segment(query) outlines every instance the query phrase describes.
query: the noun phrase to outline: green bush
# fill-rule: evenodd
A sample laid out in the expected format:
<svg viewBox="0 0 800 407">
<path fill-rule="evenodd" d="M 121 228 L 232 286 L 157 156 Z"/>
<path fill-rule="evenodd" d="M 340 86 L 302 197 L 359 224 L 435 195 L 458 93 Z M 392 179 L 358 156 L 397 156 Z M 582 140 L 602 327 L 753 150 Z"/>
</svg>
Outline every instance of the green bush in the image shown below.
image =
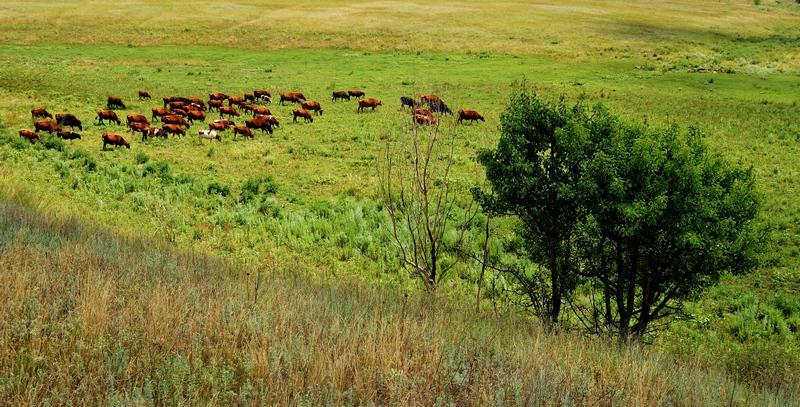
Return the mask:
<svg viewBox="0 0 800 407">
<path fill-rule="evenodd" d="M 97 170 L 97 162 L 86 149 L 77 149 L 70 154 L 69 158 L 74 161 L 78 163 L 88 171 L 91 172 Z"/>
<path fill-rule="evenodd" d="M 272 176 L 268 175 L 261 178 L 247 178 L 242 184 L 241 188 L 240 201 L 244 203 L 250 202 L 261 196 L 271 196 L 277 193 L 279 187 Z"/>
<path fill-rule="evenodd" d="M 221 183 L 217 181 L 212 181 L 208 186 L 206 192 L 210 195 L 219 195 L 224 197 L 230 195 L 230 187 Z"/>
<path fill-rule="evenodd" d="M 135 156 L 135 160 L 136 164 L 145 164 L 149 161 L 149 157 L 146 153 L 142 152 L 138 152 Z"/>
<path fill-rule="evenodd" d="M 45 148 L 52 150 L 60 151 L 64 151 L 65 145 L 64 143 L 61 139 L 53 137 L 47 137 L 46 139 L 45 137 L 43 144 Z"/>
</svg>

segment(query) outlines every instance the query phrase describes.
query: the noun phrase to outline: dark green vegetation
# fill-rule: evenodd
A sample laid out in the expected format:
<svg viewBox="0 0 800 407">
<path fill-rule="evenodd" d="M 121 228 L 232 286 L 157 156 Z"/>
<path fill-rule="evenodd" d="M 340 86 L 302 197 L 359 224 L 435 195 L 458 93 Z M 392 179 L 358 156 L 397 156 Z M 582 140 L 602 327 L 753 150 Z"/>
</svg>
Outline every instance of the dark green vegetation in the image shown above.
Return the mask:
<svg viewBox="0 0 800 407">
<path fill-rule="evenodd" d="M 298 275 L 325 282 L 347 277 L 383 287 L 404 288 L 414 296 L 422 287 L 400 268 L 387 228 L 387 216 L 379 198 L 377 168 L 386 141 L 405 138 L 410 120 L 399 111 L 399 96 L 432 92 L 442 95 L 452 108 L 476 108 L 488 118 L 485 124 L 455 128 L 448 118 L 442 128 L 457 135 L 455 180 L 465 188 L 483 184 L 483 170 L 474 158 L 478 150 L 497 146 L 499 118 L 508 101 L 511 82 L 526 77 L 543 97 L 604 103 L 617 115 L 659 127 L 674 123 L 702 128 L 710 150 L 742 168 L 752 167 L 764 208 L 756 223 L 773 231 L 768 259 L 756 271 L 741 276 L 723 275 L 719 284 L 691 302 L 675 325 L 647 341 L 689 365 L 724 371 L 752 385 L 798 393 L 800 302 L 800 120 L 796 5 L 771 2 L 704 3 L 677 1 L 655 9 L 650 2 L 616 3 L 588 1 L 518 7 L 515 3 L 404 4 L 389 2 L 340 5 L 325 3 L 279 9 L 276 2 L 243 2 L 221 14 L 218 2 L 198 11 L 186 2 L 176 7 L 174 24 L 164 24 L 166 2 L 144 1 L 145 6 L 89 7 L 85 4 L 15 3 L 0 6 L 4 42 L 0 46 L 0 189 L 6 195 L 23 191 L 33 197 L 27 203 L 59 216 L 77 216 L 91 227 L 103 224 L 123 235 L 167 240 L 182 248 L 225 258 L 237 267 Z M 44 143 L 31 146 L 15 135 L 20 128 L 32 128 L 29 109 L 42 106 L 54 113 L 71 111 L 88 124 L 110 94 L 121 96 L 130 108 L 119 113 L 146 113 L 160 102 L 136 102 L 136 89 L 146 89 L 155 96 L 190 95 L 204 97 L 210 90 L 237 94 L 257 88 L 297 90 L 322 103 L 326 113 L 312 124 L 290 124 L 289 107 L 274 107 L 284 126 L 272 136 L 245 142 L 199 143 L 194 125 L 186 138 L 143 142 L 129 135 L 133 149 L 102 152 L 99 134 L 106 129 L 124 133 L 123 127 L 87 125 L 83 140 L 64 142 L 46 137 Z M 461 305 L 472 302 L 480 267 L 473 263 L 458 266 L 441 285 L 439 293 Z M 483 306 L 505 316 L 519 311 L 509 280 L 489 272 Z M 355 103 L 330 103 L 330 91 L 358 87 L 385 102 L 375 113 L 355 114 Z M 511 219 L 493 221 L 492 256 L 518 262 L 501 249 L 516 227 Z M 482 245 L 481 216 L 465 240 L 477 250 Z M 697 73 L 700 67 L 735 73 Z M 576 341 L 569 346 L 603 347 Z M 115 293 L 124 300 L 128 289 Z"/>
</svg>

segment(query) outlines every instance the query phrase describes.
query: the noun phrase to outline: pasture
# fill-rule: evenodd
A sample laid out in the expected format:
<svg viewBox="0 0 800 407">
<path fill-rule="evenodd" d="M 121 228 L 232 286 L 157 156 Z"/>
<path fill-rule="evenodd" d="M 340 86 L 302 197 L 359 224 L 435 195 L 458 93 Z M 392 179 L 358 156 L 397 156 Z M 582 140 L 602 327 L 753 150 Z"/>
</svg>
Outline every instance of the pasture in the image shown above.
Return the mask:
<svg viewBox="0 0 800 407">
<path fill-rule="evenodd" d="M 662 352 L 708 369 L 726 371 L 760 386 L 797 391 L 800 267 L 800 99 L 800 6 L 791 3 L 711 2 L 670 1 L 666 4 L 575 1 L 553 3 L 427 2 L 319 2 L 295 6 L 276 1 L 209 2 L 200 7 L 186 3 L 143 1 L 95 6 L 93 2 L 74 0 L 53 5 L 43 2 L 11 2 L 0 5 L 0 189 L 5 197 L 26 196 L 26 204 L 56 217 L 76 217 L 91 228 L 109 228 L 125 236 L 168 242 L 178 248 L 217 257 L 243 268 L 265 268 L 277 275 L 294 275 L 323 284 L 341 279 L 420 295 L 419 285 L 404 272 L 393 252 L 378 191 L 378 171 L 386 143 L 407 139 L 411 125 L 409 113 L 401 111 L 399 98 L 432 92 L 441 95 L 454 111 L 463 108 L 479 110 L 487 122 L 460 126 L 452 116 L 442 117 L 440 130 L 457 136 L 455 177 L 464 190 L 483 181 L 482 169 L 475 161 L 476 151 L 496 145 L 499 121 L 513 81 L 525 80 L 543 95 L 605 104 L 628 119 L 702 128 L 713 151 L 755 170 L 764 203 L 761 221 L 773 230 L 773 245 L 763 267 L 751 275 L 728 278 L 692 303 L 688 317 L 652 340 Z M 236 140 L 226 131 L 221 142 L 198 139 L 197 132 L 208 125 L 194 124 L 184 137 L 145 141 L 125 131 L 124 116 L 161 106 L 161 96 L 196 96 L 206 100 L 211 91 L 240 96 L 260 87 L 273 93 L 271 109 L 282 124 L 271 136 L 256 132 L 255 140 Z M 52 113 L 72 112 L 84 122 L 83 139 L 62 142 L 42 134 L 46 142 L 32 146 L 17 137 L 19 128 L 33 128 L 29 109 L 42 106 Z M 299 90 L 326 110 L 311 123 L 291 123 L 293 105 L 279 106 L 276 93 Z M 467 263 L 453 275 L 442 295 L 456 302 L 473 297 L 477 268 Z M 331 102 L 331 91 L 359 88 L 384 103 L 373 112 L 357 113 L 355 100 Z M 92 121 L 110 94 L 123 98 L 128 108 L 117 111 L 124 125 L 98 125 Z M 499 276 L 485 300 L 514 315 Z M 104 130 L 120 134 L 131 142 L 131 149 L 101 150 Z M 497 233 L 510 233 L 513 222 L 501 220 Z M 137 101 L 139 89 L 152 93 L 152 101 Z"/>
</svg>

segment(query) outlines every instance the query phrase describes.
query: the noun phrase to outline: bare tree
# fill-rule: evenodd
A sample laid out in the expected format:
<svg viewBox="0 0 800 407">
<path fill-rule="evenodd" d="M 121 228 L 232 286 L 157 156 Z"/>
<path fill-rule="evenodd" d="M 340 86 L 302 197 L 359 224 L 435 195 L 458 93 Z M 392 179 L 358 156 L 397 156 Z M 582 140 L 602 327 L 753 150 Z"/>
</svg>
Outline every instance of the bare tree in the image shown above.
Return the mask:
<svg viewBox="0 0 800 407">
<path fill-rule="evenodd" d="M 440 282 L 457 262 L 458 256 L 453 256 L 443 263 L 444 256 L 462 244 L 465 232 L 476 212 L 471 198 L 463 211 L 457 204 L 458 198 L 457 187 L 451 176 L 451 171 L 454 164 L 454 131 L 442 132 L 438 126 L 421 126 L 413 122 L 410 137 L 393 146 L 391 142 L 387 143 L 384 165 L 380 173 L 382 195 L 391 220 L 393 238 L 398 248 L 404 264 L 411 272 L 421 278 L 427 291 L 434 292 Z M 445 242 L 446 234 L 451 232 L 451 241 Z"/>
</svg>

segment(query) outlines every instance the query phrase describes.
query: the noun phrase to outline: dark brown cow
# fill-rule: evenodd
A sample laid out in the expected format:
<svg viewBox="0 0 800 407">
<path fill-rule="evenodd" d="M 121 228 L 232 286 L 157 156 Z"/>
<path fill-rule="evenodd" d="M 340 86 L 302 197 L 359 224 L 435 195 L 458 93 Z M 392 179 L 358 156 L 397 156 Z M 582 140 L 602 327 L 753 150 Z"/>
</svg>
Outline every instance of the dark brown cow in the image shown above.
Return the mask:
<svg viewBox="0 0 800 407">
<path fill-rule="evenodd" d="M 181 100 L 175 100 L 177 101 L 172 101 L 167 104 L 169 109 L 180 109 L 184 107 L 187 103 Z"/>
<path fill-rule="evenodd" d="M 245 123 L 247 128 L 254 129 L 258 129 L 266 133 L 272 134 L 272 124 L 270 118 L 273 116 L 261 116 L 256 118 L 247 119 Z"/>
<path fill-rule="evenodd" d="M 114 134 L 108 133 L 107 132 L 102 134 L 103 146 L 103 150 L 106 150 L 106 145 L 119 146 L 124 146 L 130 150 L 130 145 L 122 136 Z"/>
<path fill-rule="evenodd" d="M 412 114 L 414 115 L 418 115 L 433 116 L 432 112 L 427 108 L 417 107 L 412 110 Z"/>
<path fill-rule="evenodd" d="M 62 126 L 66 126 L 72 128 L 72 129 L 77 128 L 82 131 L 82 123 L 77 117 L 73 115 L 68 113 L 58 114 L 55 115 L 57 123 Z"/>
<path fill-rule="evenodd" d="M 252 110 L 254 118 L 257 115 L 272 115 L 272 114 L 269 108 L 263 107 L 254 107 L 254 109 Z"/>
<path fill-rule="evenodd" d="M 151 110 L 152 114 L 151 120 L 155 121 L 161 117 L 173 114 L 173 113 L 170 109 L 162 108 L 155 108 Z"/>
<path fill-rule="evenodd" d="M 314 101 L 310 101 L 306 100 L 301 103 L 301 108 L 316 112 L 316 114 L 321 115 L 323 114 L 323 110 L 318 102 Z"/>
<path fill-rule="evenodd" d="M 121 98 L 114 96 L 108 96 L 107 101 L 107 105 L 108 109 L 112 109 L 116 108 L 125 109 L 126 107 Z"/>
<path fill-rule="evenodd" d="M 253 112 L 254 108 L 255 110 L 255 105 L 251 104 L 253 103 L 245 102 L 240 105 L 242 109 L 248 111 Z"/>
<path fill-rule="evenodd" d="M 174 124 L 163 124 L 162 129 L 165 133 L 184 136 L 186 134 L 182 127 L 180 125 Z"/>
<path fill-rule="evenodd" d="M 190 125 L 183 116 L 177 115 L 169 115 L 167 116 L 163 116 L 161 119 L 162 123 L 176 125 L 180 126 L 184 126 L 189 129 Z"/>
<path fill-rule="evenodd" d="M 313 122 L 313 118 L 309 110 L 303 109 L 296 109 L 292 111 L 293 117 L 293 122 L 297 122 L 297 117 L 301 117 L 303 118 L 305 122 Z"/>
<path fill-rule="evenodd" d="M 224 115 L 233 116 L 239 117 L 240 115 L 236 110 L 236 109 L 230 106 L 221 106 L 219 109 L 221 119 Z"/>
<path fill-rule="evenodd" d="M 350 97 L 347 91 L 336 91 L 332 92 L 332 101 L 342 100 L 346 100 L 349 101 Z"/>
<path fill-rule="evenodd" d="M 442 98 L 437 95 L 433 94 L 425 94 L 420 96 L 420 99 L 423 104 L 429 104 L 438 102 L 442 102 Z"/>
<path fill-rule="evenodd" d="M 204 112 L 199 110 L 191 110 L 187 112 L 187 117 L 190 123 L 194 124 L 194 120 L 195 121 L 205 122 L 206 116 Z"/>
<path fill-rule="evenodd" d="M 128 123 L 129 131 L 132 132 L 142 132 L 150 127 L 149 123 L 139 122 L 130 122 Z"/>
<path fill-rule="evenodd" d="M 42 108 L 35 108 L 31 110 L 31 115 L 33 119 L 40 118 L 53 118 L 53 115 L 49 113 L 46 109 Z"/>
<path fill-rule="evenodd" d="M 357 89 L 352 89 L 348 91 L 348 94 L 350 97 L 359 98 L 359 99 L 364 97 L 365 95 L 366 94 L 362 91 Z"/>
<path fill-rule="evenodd" d="M 253 91 L 253 95 L 257 98 L 262 98 L 260 97 L 265 96 L 269 98 L 272 96 L 270 92 L 266 90 L 256 89 Z"/>
<path fill-rule="evenodd" d="M 215 109 L 220 109 L 218 108 L 222 106 L 223 101 L 221 100 L 216 99 L 212 99 L 208 101 L 208 110 L 211 111 Z"/>
<path fill-rule="evenodd" d="M 230 126 L 235 126 L 235 123 L 229 120 L 216 120 L 210 123 L 209 124 L 209 129 L 212 130 L 223 131 L 227 130 Z"/>
<path fill-rule="evenodd" d="M 195 97 L 189 97 L 186 99 L 190 102 L 189 104 L 194 106 L 200 109 L 201 110 L 205 110 L 206 106 L 203 100 L 199 98 Z"/>
<path fill-rule="evenodd" d="M 305 97 L 301 92 L 282 92 L 280 95 L 280 104 L 283 105 L 285 100 L 294 103 L 299 103 L 307 99 Z"/>
<path fill-rule="evenodd" d="M 472 123 L 478 121 L 485 121 L 484 117 L 479 113 L 477 111 L 471 110 L 460 109 L 458 112 L 458 122 L 463 124 L 463 121 L 468 120 Z"/>
<path fill-rule="evenodd" d="M 279 121 L 276 119 L 278 118 L 273 115 L 257 115 L 256 118 L 266 118 L 272 127 L 280 127 Z"/>
<path fill-rule="evenodd" d="M 150 96 L 149 92 L 143 90 L 139 90 L 138 92 L 138 96 L 139 100 L 143 100 L 145 99 L 150 100 L 151 98 L 151 94 Z"/>
<path fill-rule="evenodd" d="M 228 98 L 228 106 L 239 105 L 240 107 L 242 103 L 245 102 L 245 99 L 243 98 L 232 96 Z"/>
<path fill-rule="evenodd" d="M 70 131 L 63 130 L 57 133 L 58 137 L 59 137 L 65 140 L 71 140 L 80 139 L 82 138 L 80 134 Z"/>
<path fill-rule="evenodd" d="M 360 99 L 358 102 L 359 105 L 358 110 L 359 112 L 363 112 L 364 109 L 369 107 L 370 108 L 371 108 L 373 112 L 377 106 L 381 106 L 382 104 L 380 100 L 372 98 L 367 98 L 369 99 Z"/>
<path fill-rule="evenodd" d="M 121 122 L 115 112 L 110 110 L 101 110 L 97 112 L 97 119 L 99 120 L 99 124 L 102 125 L 104 124 L 103 121 L 106 120 L 114 122 L 118 125 L 121 125 Z"/>
<path fill-rule="evenodd" d="M 216 92 L 214 93 L 210 93 L 209 96 L 209 100 L 223 100 L 228 99 L 228 96 L 225 94 L 220 92 Z"/>
<path fill-rule="evenodd" d="M 417 103 L 413 98 L 405 96 L 402 96 L 400 99 L 401 105 L 401 109 L 404 111 L 405 107 L 409 107 L 413 110 L 416 106 L 417 108 Z"/>
<path fill-rule="evenodd" d="M 241 134 L 245 139 L 248 138 L 253 138 L 253 135 L 249 127 L 245 126 L 236 126 L 233 128 L 234 138 L 235 141 L 237 134 Z"/>
<path fill-rule="evenodd" d="M 36 132 L 25 129 L 21 129 L 19 132 L 20 137 L 27 139 L 32 145 L 36 142 L 34 141 L 41 140 L 39 136 Z"/>
<path fill-rule="evenodd" d="M 171 110 L 171 115 L 177 115 L 183 117 L 187 117 L 187 111 L 183 109 L 175 109 Z"/>
<path fill-rule="evenodd" d="M 127 123 L 130 127 L 130 124 L 135 122 L 140 123 L 144 123 L 148 125 L 149 125 L 149 122 L 144 115 L 138 114 L 130 114 L 132 115 L 127 115 Z"/>
<path fill-rule="evenodd" d="M 250 102 L 255 103 L 256 99 L 255 95 L 251 93 L 246 93 L 243 95 L 243 99 Z"/>
<path fill-rule="evenodd" d="M 55 121 L 49 120 L 39 120 L 34 122 L 34 126 L 37 132 L 45 131 L 51 133 L 57 132 L 62 130 L 59 125 Z"/>
</svg>

